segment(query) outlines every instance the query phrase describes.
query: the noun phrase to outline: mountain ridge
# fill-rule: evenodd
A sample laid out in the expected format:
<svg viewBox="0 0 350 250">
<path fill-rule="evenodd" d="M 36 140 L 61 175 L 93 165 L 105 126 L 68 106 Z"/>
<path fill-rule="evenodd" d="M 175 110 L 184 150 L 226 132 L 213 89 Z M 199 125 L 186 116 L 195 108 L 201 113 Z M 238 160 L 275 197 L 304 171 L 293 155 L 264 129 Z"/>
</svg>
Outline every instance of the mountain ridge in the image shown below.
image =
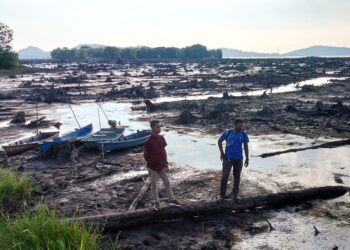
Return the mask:
<svg viewBox="0 0 350 250">
<path fill-rule="evenodd" d="M 235 58 L 233 57 L 242 58 L 251 58 L 266 57 L 264 58 L 273 57 L 309 57 L 313 56 L 318 57 L 342 57 L 340 56 L 350 57 L 350 48 L 346 47 L 330 46 L 320 45 L 312 46 L 300 49 L 290 51 L 290 52 L 280 54 L 278 53 L 265 53 L 245 51 L 234 49 L 221 48 L 223 54 L 223 58 Z"/>
<path fill-rule="evenodd" d="M 350 57 L 350 48 L 346 47 L 320 45 L 310 46 L 310 47 L 293 50 L 289 52 L 280 54 L 278 53 L 266 53 L 250 51 L 245 51 L 237 49 L 225 48 L 219 48 L 222 50 L 223 58 L 265 58 L 288 57 L 343 57 Z M 51 52 L 47 52 L 37 47 L 33 46 L 28 46 L 27 48 L 21 49 L 18 52 L 20 60 L 31 59 L 51 59 Z M 103 48 L 108 46 L 101 44 L 80 44 L 72 48 L 78 49 L 84 46 L 95 48 Z"/>
</svg>

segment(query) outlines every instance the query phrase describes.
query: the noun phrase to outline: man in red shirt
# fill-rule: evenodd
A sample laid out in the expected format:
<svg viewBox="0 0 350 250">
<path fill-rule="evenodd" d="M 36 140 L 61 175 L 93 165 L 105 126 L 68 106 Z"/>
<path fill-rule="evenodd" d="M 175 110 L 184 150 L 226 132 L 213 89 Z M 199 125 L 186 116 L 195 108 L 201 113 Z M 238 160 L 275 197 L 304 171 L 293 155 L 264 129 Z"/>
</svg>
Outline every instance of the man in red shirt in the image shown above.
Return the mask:
<svg viewBox="0 0 350 250">
<path fill-rule="evenodd" d="M 162 179 L 163 182 L 166 189 L 166 191 L 171 203 L 178 205 L 181 204 L 176 200 L 171 187 L 169 179 L 166 173 L 169 169 L 167 160 L 167 156 L 165 148 L 167 144 L 163 136 L 160 135 L 161 129 L 159 121 L 151 121 L 150 126 L 152 130 L 152 135 L 147 140 L 144 145 L 144 158 L 147 163 L 147 168 L 151 182 L 151 190 L 154 200 L 154 208 L 159 210 L 160 205 L 157 187 L 158 178 Z"/>
</svg>

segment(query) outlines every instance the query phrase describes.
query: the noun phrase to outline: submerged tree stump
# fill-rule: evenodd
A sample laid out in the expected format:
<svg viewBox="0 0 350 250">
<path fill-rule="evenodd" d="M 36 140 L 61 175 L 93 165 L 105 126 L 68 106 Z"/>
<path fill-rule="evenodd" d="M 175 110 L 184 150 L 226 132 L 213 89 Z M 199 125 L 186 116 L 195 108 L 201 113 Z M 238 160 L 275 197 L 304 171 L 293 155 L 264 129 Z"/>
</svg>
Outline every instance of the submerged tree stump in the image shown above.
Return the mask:
<svg viewBox="0 0 350 250">
<path fill-rule="evenodd" d="M 96 226 L 106 231 L 113 230 L 150 223 L 161 222 L 166 219 L 171 219 L 195 216 L 199 216 L 218 213 L 226 211 L 240 211 L 260 207 L 293 205 L 312 200 L 321 199 L 332 199 L 343 195 L 349 191 L 349 187 L 339 186 L 327 186 L 296 191 L 292 191 L 261 196 L 250 197 L 242 198 L 241 203 L 236 203 L 232 200 L 216 201 L 207 201 L 196 202 L 185 206 L 177 207 L 164 207 L 157 211 L 152 208 L 143 209 L 121 213 L 113 213 L 94 216 L 90 216 L 78 218 L 83 224 L 91 226 Z"/>
</svg>

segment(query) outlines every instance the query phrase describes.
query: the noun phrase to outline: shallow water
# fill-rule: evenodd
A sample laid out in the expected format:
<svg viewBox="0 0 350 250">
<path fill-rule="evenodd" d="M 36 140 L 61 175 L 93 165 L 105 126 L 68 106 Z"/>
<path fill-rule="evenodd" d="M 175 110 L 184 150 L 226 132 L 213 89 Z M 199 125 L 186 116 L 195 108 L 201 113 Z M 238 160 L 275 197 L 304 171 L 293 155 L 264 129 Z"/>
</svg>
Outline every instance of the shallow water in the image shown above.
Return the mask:
<svg viewBox="0 0 350 250">
<path fill-rule="evenodd" d="M 330 80 L 340 79 L 346 79 L 342 77 L 320 77 L 316 78 L 307 80 L 280 86 L 266 89 L 262 89 L 242 92 L 229 92 L 229 95 L 234 96 L 261 96 L 264 92 L 269 93 L 280 93 L 298 91 L 300 90 L 302 86 L 308 85 L 319 86 L 330 84 L 333 82 Z M 154 99 L 153 102 L 157 103 L 164 102 L 169 102 L 185 100 L 201 100 L 206 99 L 210 97 L 222 97 L 222 93 L 215 94 L 208 94 L 194 95 L 183 97 L 162 97 Z"/>
<path fill-rule="evenodd" d="M 311 216 L 303 216 L 298 213 L 291 213 L 281 210 L 280 211 L 272 212 L 274 217 L 270 221 L 275 230 L 262 232 L 253 236 L 247 232 L 241 235 L 242 241 L 236 243 L 232 249 L 316 249 L 334 249 L 335 245 L 339 247 L 335 249 L 343 249 L 344 250 L 349 249 L 350 244 L 349 231 L 344 228 L 333 221 L 328 219 Z M 320 232 L 316 237 L 315 234 L 314 225 Z"/>
<path fill-rule="evenodd" d="M 303 186 L 334 185 L 334 173 L 342 174 L 346 175 L 350 170 L 350 146 L 341 147 L 330 149 L 320 149 L 303 151 L 295 153 L 289 153 L 266 158 L 261 158 L 256 155 L 269 152 L 309 146 L 326 141 L 332 140 L 332 138 L 320 138 L 316 140 L 289 134 L 280 134 L 278 135 L 251 136 L 249 145 L 251 158 L 249 167 L 244 170 L 243 174 L 248 177 L 252 178 L 256 176 L 267 174 L 271 176 L 280 182 L 285 183 L 296 182 Z M 198 169 L 221 170 L 221 164 L 217 142 L 219 135 L 211 135 L 200 133 L 180 133 L 169 128 L 165 128 L 162 132 L 168 142 L 167 151 L 169 156 L 169 160 L 180 166 L 190 166 Z M 131 104 L 125 103 L 109 103 L 100 103 L 109 119 L 114 119 L 121 122 L 121 125 L 126 125 L 125 134 L 129 134 L 138 129 L 143 129 L 148 128 L 148 122 L 136 119 L 144 112 L 130 112 Z M 68 106 L 66 105 L 55 105 L 47 111 L 45 115 L 50 118 L 62 122 L 61 133 L 69 132 L 78 126 Z M 71 105 L 81 125 L 84 126 L 91 122 L 95 131 L 99 130 L 98 107 L 97 103 L 87 103 L 79 105 Z M 101 110 L 100 113 L 101 127 L 107 127 L 107 120 Z M 350 181 L 349 176 L 342 176 L 344 183 L 350 185 Z M 269 189 L 274 190 L 275 183 Z"/>
<path fill-rule="evenodd" d="M 313 145 L 325 141 L 333 140 L 330 138 L 320 138 L 316 140 L 289 134 L 277 134 L 279 135 L 250 136 L 250 151 L 251 159 L 250 166 L 242 171 L 242 182 L 249 182 L 270 192 L 275 192 L 303 187 L 331 185 L 337 185 L 334 179 L 334 174 L 339 175 L 345 185 L 350 186 L 350 145 L 331 149 L 317 149 L 279 155 L 263 159 L 256 156 L 263 153 Z M 340 221 L 327 218 L 299 214 L 282 210 L 277 212 L 271 211 L 273 215 L 270 221 L 276 229 L 270 232 L 264 232 L 253 236 L 246 232 L 237 232 L 242 240 L 234 245 L 233 249 L 331 249 L 336 245 L 341 249 L 346 249 L 349 244 L 349 225 L 339 226 Z M 211 135 L 200 133 L 189 133 L 183 134 L 168 127 L 162 131 L 168 143 L 167 150 L 169 157 L 169 161 L 183 167 L 189 166 L 184 172 L 175 174 L 181 179 L 184 175 L 188 176 L 188 170 L 192 168 L 200 170 L 208 169 L 213 170 L 221 170 L 221 165 L 217 143 L 219 135 Z M 108 118 L 120 121 L 122 125 L 127 125 L 125 133 L 127 134 L 138 129 L 148 128 L 148 122 L 137 119 L 145 112 L 131 112 L 131 103 L 122 103 L 108 102 L 110 103 L 100 103 Z M 51 119 L 62 122 L 61 133 L 72 130 L 78 126 L 67 104 L 56 104 L 42 111 L 45 106 L 40 107 L 41 113 Z M 72 106 L 81 126 L 93 123 L 94 131 L 99 130 L 98 105 L 94 103 L 87 103 Z M 115 174 L 106 180 L 109 184 L 125 178 L 147 173 L 141 169 L 127 173 Z M 100 113 L 101 127 L 107 127 L 107 120 L 101 110 Z M 330 203 L 337 201 L 350 202 L 349 194 L 334 200 L 328 202 Z M 322 232 L 318 236 L 314 236 L 313 224 Z M 97 181 L 90 185 L 96 187 L 106 184 Z M 335 208 L 330 207 L 334 213 Z"/>
</svg>

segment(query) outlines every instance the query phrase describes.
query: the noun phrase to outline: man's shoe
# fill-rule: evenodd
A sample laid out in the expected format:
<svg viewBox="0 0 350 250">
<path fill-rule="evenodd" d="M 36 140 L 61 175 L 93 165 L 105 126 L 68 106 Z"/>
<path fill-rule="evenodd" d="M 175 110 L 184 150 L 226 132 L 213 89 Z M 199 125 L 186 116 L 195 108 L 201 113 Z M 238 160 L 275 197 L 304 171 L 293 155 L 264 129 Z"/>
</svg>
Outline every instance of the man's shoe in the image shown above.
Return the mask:
<svg viewBox="0 0 350 250">
<path fill-rule="evenodd" d="M 240 203 L 241 201 L 241 200 L 240 196 L 237 195 L 233 197 L 233 199 L 236 203 Z"/>
<path fill-rule="evenodd" d="M 155 202 L 153 207 L 155 211 L 156 210 L 159 210 L 160 208 L 160 202 Z"/>
</svg>

